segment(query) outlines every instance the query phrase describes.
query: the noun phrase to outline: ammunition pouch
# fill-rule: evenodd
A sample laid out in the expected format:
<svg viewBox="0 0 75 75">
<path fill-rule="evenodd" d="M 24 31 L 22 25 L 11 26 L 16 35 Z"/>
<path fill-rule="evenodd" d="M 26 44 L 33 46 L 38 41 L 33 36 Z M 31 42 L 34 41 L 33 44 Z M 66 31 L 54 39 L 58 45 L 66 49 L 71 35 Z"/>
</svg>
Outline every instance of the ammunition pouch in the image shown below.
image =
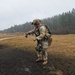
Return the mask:
<svg viewBox="0 0 75 75">
<path fill-rule="evenodd" d="M 48 46 L 50 46 L 52 42 L 52 38 L 47 36 L 44 37 L 44 42 L 45 40 L 48 41 Z"/>
<path fill-rule="evenodd" d="M 52 38 L 50 38 L 52 37 L 48 38 L 48 46 L 50 46 L 52 42 Z"/>
</svg>

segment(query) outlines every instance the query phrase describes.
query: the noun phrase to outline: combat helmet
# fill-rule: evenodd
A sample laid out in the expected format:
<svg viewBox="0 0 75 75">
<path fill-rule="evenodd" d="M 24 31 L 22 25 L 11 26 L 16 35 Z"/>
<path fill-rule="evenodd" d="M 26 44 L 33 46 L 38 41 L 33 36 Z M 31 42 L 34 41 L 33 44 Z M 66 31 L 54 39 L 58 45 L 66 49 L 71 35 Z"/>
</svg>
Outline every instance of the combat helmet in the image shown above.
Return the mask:
<svg viewBox="0 0 75 75">
<path fill-rule="evenodd" d="M 41 20 L 39 19 L 34 19 L 32 23 L 32 25 L 40 24 Z"/>
</svg>

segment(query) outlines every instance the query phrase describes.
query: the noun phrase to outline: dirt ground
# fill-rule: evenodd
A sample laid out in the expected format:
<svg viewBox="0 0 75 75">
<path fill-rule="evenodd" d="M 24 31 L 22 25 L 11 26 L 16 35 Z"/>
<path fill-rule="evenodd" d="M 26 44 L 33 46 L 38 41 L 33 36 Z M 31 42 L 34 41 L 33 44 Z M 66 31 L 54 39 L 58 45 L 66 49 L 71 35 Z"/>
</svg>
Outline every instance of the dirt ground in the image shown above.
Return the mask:
<svg viewBox="0 0 75 75">
<path fill-rule="evenodd" d="M 43 67 L 42 62 L 40 63 L 36 63 L 35 61 L 37 58 L 35 48 L 36 44 L 37 43 L 32 40 L 35 38 L 31 37 L 27 38 L 29 39 L 22 37 L 24 36 L 16 38 L 15 38 L 8 40 L 0 41 L 0 75 L 75 75 L 75 35 L 54 35 L 52 36 L 53 40 L 52 45 L 49 47 L 48 52 L 48 64 L 44 66 Z"/>
</svg>

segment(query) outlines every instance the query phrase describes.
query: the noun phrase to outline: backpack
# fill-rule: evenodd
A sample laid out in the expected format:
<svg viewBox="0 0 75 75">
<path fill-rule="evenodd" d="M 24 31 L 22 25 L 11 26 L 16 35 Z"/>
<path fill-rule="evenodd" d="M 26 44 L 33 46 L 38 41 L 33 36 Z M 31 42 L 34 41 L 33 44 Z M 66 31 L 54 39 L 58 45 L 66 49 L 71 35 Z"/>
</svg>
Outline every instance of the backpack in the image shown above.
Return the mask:
<svg viewBox="0 0 75 75">
<path fill-rule="evenodd" d="M 51 32 L 47 25 L 45 25 L 46 29 L 47 29 L 49 34 L 51 34 Z"/>
<path fill-rule="evenodd" d="M 48 46 L 50 46 L 52 42 L 51 34 L 52 36 L 52 34 L 50 30 L 46 24 L 45 26 L 48 31 L 48 35 L 46 35 L 46 37 L 48 41 Z"/>
</svg>

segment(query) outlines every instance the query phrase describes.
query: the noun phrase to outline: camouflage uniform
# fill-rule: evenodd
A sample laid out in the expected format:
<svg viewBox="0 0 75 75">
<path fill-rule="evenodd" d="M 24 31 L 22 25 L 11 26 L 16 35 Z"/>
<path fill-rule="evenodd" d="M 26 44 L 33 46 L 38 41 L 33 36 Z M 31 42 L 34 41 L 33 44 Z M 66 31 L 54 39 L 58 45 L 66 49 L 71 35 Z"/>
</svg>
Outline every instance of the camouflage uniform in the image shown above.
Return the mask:
<svg viewBox="0 0 75 75">
<path fill-rule="evenodd" d="M 47 61 L 48 57 L 47 53 L 48 45 L 48 41 L 45 37 L 50 35 L 48 32 L 47 27 L 46 29 L 45 25 L 39 23 L 41 22 L 37 19 L 33 20 L 33 23 L 31 24 L 35 24 L 36 22 L 36 20 L 39 25 L 39 27 L 36 27 L 32 30 L 27 33 L 29 34 L 33 34 L 34 33 L 36 35 L 37 45 L 35 49 L 36 49 L 37 53 L 37 55 L 40 60 Z"/>
</svg>

